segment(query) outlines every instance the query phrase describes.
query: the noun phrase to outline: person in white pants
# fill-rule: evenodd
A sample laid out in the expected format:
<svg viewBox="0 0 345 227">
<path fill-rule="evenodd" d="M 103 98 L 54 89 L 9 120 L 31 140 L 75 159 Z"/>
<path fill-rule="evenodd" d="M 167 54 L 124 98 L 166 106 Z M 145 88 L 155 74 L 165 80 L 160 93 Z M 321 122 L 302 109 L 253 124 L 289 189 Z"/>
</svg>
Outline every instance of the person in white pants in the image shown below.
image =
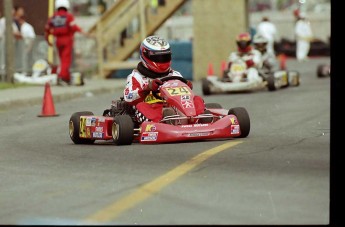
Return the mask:
<svg viewBox="0 0 345 227">
<path fill-rule="evenodd" d="M 308 60 L 308 55 L 310 48 L 310 42 L 312 41 L 313 35 L 310 23 L 306 18 L 306 16 L 304 12 L 300 12 L 298 16 L 298 19 L 295 26 L 296 44 L 296 57 L 298 61 L 304 61 Z"/>
</svg>

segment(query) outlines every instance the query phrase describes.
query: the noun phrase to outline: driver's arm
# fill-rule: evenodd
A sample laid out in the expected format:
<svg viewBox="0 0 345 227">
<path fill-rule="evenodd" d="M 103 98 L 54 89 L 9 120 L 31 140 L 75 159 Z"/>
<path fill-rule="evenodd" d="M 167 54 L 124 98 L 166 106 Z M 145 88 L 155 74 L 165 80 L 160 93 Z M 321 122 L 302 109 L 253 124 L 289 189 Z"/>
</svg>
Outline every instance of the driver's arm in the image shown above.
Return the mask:
<svg viewBox="0 0 345 227">
<path fill-rule="evenodd" d="M 144 101 L 145 98 L 149 92 L 145 88 L 146 85 L 147 87 L 147 79 L 144 79 L 139 73 L 134 70 L 133 71 L 127 78 L 127 82 L 124 91 L 124 100 L 127 102 L 131 105 L 135 105 L 140 102 Z"/>
</svg>

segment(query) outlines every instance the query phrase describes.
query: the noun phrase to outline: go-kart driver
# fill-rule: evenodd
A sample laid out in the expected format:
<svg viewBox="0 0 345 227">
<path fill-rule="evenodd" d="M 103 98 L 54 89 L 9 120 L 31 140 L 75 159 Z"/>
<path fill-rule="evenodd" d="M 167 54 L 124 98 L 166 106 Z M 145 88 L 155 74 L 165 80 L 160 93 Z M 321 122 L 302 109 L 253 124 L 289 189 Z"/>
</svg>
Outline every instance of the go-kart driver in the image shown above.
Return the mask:
<svg viewBox="0 0 345 227">
<path fill-rule="evenodd" d="M 277 66 L 277 62 L 275 54 L 271 52 L 268 52 L 267 49 L 268 40 L 266 38 L 259 34 L 256 34 L 253 39 L 253 44 L 255 49 L 259 51 L 260 51 L 261 55 L 262 69 L 266 71 L 278 70 Z"/>
<path fill-rule="evenodd" d="M 124 99 L 128 104 L 132 105 L 135 111 L 136 120 L 140 123 L 147 121 L 159 122 L 163 116 L 163 103 L 152 95 L 152 92 L 156 92 L 162 84 L 161 78 L 168 76 L 182 76 L 179 72 L 171 68 L 171 54 L 170 44 L 162 38 L 157 36 L 149 36 L 143 40 L 140 46 L 140 61 L 137 66 L 127 78 L 127 83 L 124 90 Z M 187 84 L 192 90 L 192 82 L 188 80 Z"/>
<path fill-rule="evenodd" d="M 229 57 L 228 70 L 230 70 L 231 66 L 232 63 L 240 59 L 244 61 L 246 63 L 247 69 L 247 79 L 250 81 L 262 81 L 262 77 L 260 77 L 257 69 L 262 67 L 261 66 L 261 53 L 257 50 L 255 50 L 252 46 L 252 41 L 251 37 L 249 33 L 245 32 L 246 33 L 241 33 L 236 37 L 237 51 L 231 53 Z"/>
</svg>

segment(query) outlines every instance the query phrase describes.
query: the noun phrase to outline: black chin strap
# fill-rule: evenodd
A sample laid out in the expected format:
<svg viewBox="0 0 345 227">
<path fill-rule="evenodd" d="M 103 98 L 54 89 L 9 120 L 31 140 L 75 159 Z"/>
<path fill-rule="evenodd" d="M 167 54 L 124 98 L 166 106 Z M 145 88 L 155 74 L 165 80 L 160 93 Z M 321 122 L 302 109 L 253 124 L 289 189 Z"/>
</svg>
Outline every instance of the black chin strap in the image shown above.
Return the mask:
<svg viewBox="0 0 345 227">
<path fill-rule="evenodd" d="M 145 67 L 142 62 L 139 62 L 137 66 L 137 70 L 143 75 L 150 78 L 154 79 L 163 77 L 168 75 L 172 70 L 170 70 L 164 73 L 157 73 L 150 70 Z"/>
</svg>

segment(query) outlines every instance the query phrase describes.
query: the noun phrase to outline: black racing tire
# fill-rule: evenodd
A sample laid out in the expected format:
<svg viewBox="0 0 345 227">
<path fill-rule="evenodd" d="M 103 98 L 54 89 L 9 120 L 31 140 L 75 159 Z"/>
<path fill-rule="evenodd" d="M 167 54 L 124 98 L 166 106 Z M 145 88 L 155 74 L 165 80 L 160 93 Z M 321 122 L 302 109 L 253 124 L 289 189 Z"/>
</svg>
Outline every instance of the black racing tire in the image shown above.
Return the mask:
<svg viewBox="0 0 345 227">
<path fill-rule="evenodd" d="M 267 83 L 267 87 L 269 91 L 273 91 L 277 90 L 275 82 L 275 78 L 274 75 L 268 75 L 266 79 Z"/>
<path fill-rule="evenodd" d="M 211 94 L 210 87 L 211 83 L 206 79 L 208 78 L 203 78 L 202 81 L 202 89 L 203 95 L 209 95 Z"/>
<path fill-rule="evenodd" d="M 300 73 L 297 71 L 289 71 L 288 73 L 289 85 L 292 86 L 299 86 L 300 84 Z M 291 77 L 294 76 L 291 74 L 296 74 L 294 75 L 295 77 L 292 81 Z"/>
<path fill-rule="evenodd" d="M 244 107 L 237 107 L 229 109 L 228 114 L 228 115 L 232 114 L 236 116 L 240 126 L 241 135 L 236 138 L 244 138 L 248 136 L 250 131 L 250 119 L 249 115 L 247 111 Z"/>
<path fill-rule="evenodd" d="M 328 76 L 329 75 L 324 73 L 325 69 L 323 68 L 327 67 L 327 66 L 323 64 L 319 64 L 321 65 L 318 65 L 317 70 L 317 77 L 319 78 L 323 78 Z"/>
<path fill-rule="evenodd" d="M 205 107 L 208 109 L 222 109 L 223 107 L 218 103 L 205 103 Z"/>
<path fill-rule="evenodd" d="M 92 112 L 88 111 L 83 111 L 81 112 L 77 112 L 71 115 L 69 122 L 69 134 L 72 141 L 76 144 L 92 144 L 96 141 L 94 139 L 90 139 L 82 138 L 79 137 L 80 131 L 80 116 L 90 116 L 94 115 Z"/>
<path fill-rule="evenodd" d="M 224 70 L 223 72 L 223 76 L 222 74 L 224 80 L 230 78 L 228 76 L 229 70 Z"/>
<path fill-rule="evenodd" d="M 134 136 L 134 123 L 132 119 L 129 115 L 119 115 L 114 117 L 114 120 L 112 126 L 112 136 L 113 140 L 116 145 L 128 145 L 132 144 Z"/>
</svg>

